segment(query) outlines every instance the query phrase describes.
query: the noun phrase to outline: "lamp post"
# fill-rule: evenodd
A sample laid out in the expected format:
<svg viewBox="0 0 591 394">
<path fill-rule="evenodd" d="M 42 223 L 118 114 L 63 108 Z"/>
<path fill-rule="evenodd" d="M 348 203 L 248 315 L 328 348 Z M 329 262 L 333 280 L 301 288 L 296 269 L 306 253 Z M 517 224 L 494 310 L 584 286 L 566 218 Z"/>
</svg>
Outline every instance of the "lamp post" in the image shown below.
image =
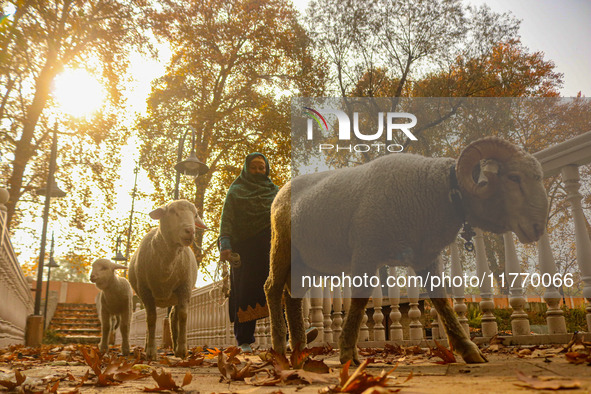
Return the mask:
<svg viewBox="0 0 591 394">
<path fill-rule="evenodd" d="M 175 186 L 173 198 L 177 201 L 179 198 L 179 187 L 181 174 L 189 176 L 197 177 L 206 173 L 209 171 L 209 167 L 197 158 L 195 151 L 195 129 L 189 125 L 188 128 L 179 140 L 177 155 L 177 163 L 174 168 L 176 171 Z M 169 306 L 167 315 L 164 320 L 163 324 L 162 347 L 169 347 L 172 345 L 172 341 L 170 329 L 169 317 L 171 310 Z M 189 130 L 192 132 L 191 137 L 191 151 L 189 157 L 182 161 L 182 154 L 185 140 Z"/>
<path fill-rule="evenodd" d="M 54 236 L 52 231 L 51 244 L 49 262 L 47 266 L 48 268 L 47 280 L 45 300 L 44 311 L 43 320 L 44 318 L 44 326 L 47 327 L 49 322 L 47 322 L 47 311 L 49 300 L 49 288 L 50 282 L 51 268 L 56 268 L 60 266 L 55 262 L 54 257 Z"/>
<path fill-rule="evenodd" d="M 28 318 L 27 329 L 25 341 L 28 346 L 36 346 L 41 344 L 43 329 L 43 319 L 40 315 L 41 291 L 43 276 L 47 230 L 50 204 L 51 197 L 63 197 L 67 194 L 59 188 L 55 182 L 54 175 L 56 166 L 57 146 L 57 124 L 54 126 L 50 158 L 49 168 L 46 186 L 37 190 L 37 195 L 44 195 L 45 199 L 43 217 L 43 221 L 37 278 L 35 296 L 34 314 Z"/>
<path fill-rule="evenodd" d="M 134 185 L 132 192 L 132 200 L 130 214 L 128 231 L 127 236 L 126 250 L 125 257 L 128 261 L 130 257 L 130 248 L 132 228 L 135 200 L 137 189 L 137 181 L 139 170 L 139 164 L 136 164 L 134 171 L 135 176 Z"/>
<path fill-rule="evenodd" d="M 127 260 L 125 255 L 124 257 L 122 253 L 121 254 L 120 248 L 121 240 L 121 236 L 119 235 L 117 239 L 116 246 L 116 251 L 115 256 L 111 259 L 117 262 L 122 262 Z"/>
<path fill-rule="evenodd" d="M 195 130 L 192 126 L 188 126 L 188 128 L 179 140 L 179 143 L 177 155 L 177 163 L 175 166 L 176 173 L 174 195 L 175 200 L 179 199 L 179 191 L 180 175 L 182 174 L 195 177 L 205 174 L 209 171 L 209 167 L 198 159 L 195 152 Z M 190 129 L 192 133 L 191 138 L 191 151 L 189 157 L 185 160 L 182 161 L 182 153 L 185 140 Z"/>
</svg>

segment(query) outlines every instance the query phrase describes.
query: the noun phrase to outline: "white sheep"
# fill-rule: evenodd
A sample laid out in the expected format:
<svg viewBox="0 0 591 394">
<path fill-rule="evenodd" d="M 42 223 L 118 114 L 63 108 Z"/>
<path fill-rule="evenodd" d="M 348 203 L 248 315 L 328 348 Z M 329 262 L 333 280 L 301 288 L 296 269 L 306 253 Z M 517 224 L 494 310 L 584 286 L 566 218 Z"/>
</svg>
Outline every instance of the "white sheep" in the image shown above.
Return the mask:
<svg viewBox="0 0 591 394">
<path fill-rule="evenodd" d="M 379 267 L 385 265 L 410 265 L 425 279 L 427 274 L 438 275 L 437 257 L 445 246 L 454 241 L 464 221 L 483 230 L 498 233 L 513 231 L 523 243 L 538 241 L 544 231 L 547 218 L 548 203 L 540 164 L 535 158 L 509 142 L 490 136 L 474 142 L 464 149 L 457 161 L 450 158 L 429 158 L 412 154 L 390 154 L 360 166 L 300 176 L 285 185 L 276 197 L 271 209 L 272 239 L 269 276 L 265 288 L 270 313 L 272 342 L 274 350 L 284 354 L 286 331 L 281 304 L 283 288 L 290 292 L 302 283 L 297 273 L 327 275 L 374 275 Z M 453 348 L 468 362 L 486 362 L 477 346 L 467 336 L 450 306 L 443 288 L 427 289 L 444 324 Z M 352 301 L 339 341 L 341 363 L 350 360 L 359 363 L 356 345 L 363 313 L 372 289 L 354 288 Z M 286 294 L 285 302 L 292 349 L 305 343 L 301 301 Z"/>
<path fill-rule="evenodd" d="M 122 353 L 127 356 L 130 350 L 129 341 L 129 334 L 132 311 L 132 301 L 133 293 L 129 282 L 125 278 L 115 275 L 115 269 L 127 269 L 127 267 L 122 265 L 117 264 L 107 259 L 97 259 L 93 264 L 90 279 L 100 291 L 96 298 L 97 311 L 101 322 L 101 340 L 99 346 L 101 352 L 107 352 L 111 335 L 119 326 L 122 338 Z"/>
<path fill-rule="evenodd" d="M 142 240 L 140 246 L 131 259 L 129 271 L 129 277 L 132 287 L 144 304 L 146 311 L 147 332 L 146 339 L 146 352 L 148 359 L 154 359 L 156 355 L 155 330 L 156 320 L 156 307 L 166 307 L 173 306 L 170 314 L 170 318 L 173 348 L 176 356 L 185 357 L 187 353 L 186 332 L 187 311 L 191 293 L 196 281 L 198 266 L 193 252 L 189 247 L 195 240 L 195 227 L 206 229 L 193 204 L 186 200 L 176 200 L 151 212 L 149 217 L 160 221 L 159 227 L 152 229 Z"/>
</svg>

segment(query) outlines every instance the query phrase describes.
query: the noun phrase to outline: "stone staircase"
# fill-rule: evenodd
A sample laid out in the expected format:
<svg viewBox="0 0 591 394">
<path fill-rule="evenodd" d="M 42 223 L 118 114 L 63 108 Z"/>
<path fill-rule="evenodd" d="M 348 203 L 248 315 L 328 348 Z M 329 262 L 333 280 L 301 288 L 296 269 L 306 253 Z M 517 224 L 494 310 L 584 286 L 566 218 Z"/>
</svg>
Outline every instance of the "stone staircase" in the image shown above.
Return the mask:
<svg viewBox="0 0 591 394">
<path fill-rule="evenodd" d="M 100 321 L 97 314 L 96 306 L 93 304 L 82 304 L 60 303 L 57 308 L 48 328 L 56 333 L 59 342 L 64 344 L 71 343 L 98 344 L 100 341 Z"/>
</svg>

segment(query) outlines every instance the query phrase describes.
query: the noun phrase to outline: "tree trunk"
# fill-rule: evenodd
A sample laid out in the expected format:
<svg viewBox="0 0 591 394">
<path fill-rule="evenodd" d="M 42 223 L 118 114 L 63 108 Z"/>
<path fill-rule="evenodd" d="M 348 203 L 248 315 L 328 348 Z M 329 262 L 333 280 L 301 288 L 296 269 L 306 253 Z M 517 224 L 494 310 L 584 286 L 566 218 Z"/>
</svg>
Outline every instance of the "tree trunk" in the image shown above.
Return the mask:
<svg viewBox="0 0 591 394">
<path fill-rule="evenodd" d="M 56 74 L 56 66 L 57 54 L 50 51 L 47 61 L 40 73 L 35 86 L 35 95 L 32 103 L 27 110 L 26 116 L 23 122 L 23 130 L 21 138 L 17 143 L 14 155 L 13 168 L 8 184 L 10 199 L 6 205 L 7 209 L 7 225 L 10 229 L 15 212 L 17 204 L 23 194 L 22 185 L 26 166 L 34 153 L 32 142 L 36 125 L 49 97 L 51 83 Z"/>
</svg>

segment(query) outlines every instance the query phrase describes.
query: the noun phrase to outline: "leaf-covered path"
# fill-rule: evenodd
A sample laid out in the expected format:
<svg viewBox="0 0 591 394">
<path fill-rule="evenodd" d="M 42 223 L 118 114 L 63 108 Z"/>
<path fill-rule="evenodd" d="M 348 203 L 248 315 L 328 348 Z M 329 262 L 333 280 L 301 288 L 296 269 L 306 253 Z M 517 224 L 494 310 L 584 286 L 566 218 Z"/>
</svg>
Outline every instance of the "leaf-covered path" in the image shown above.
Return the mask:
<svg viewBox="0 0 591 394">
<path fill-rule="evenodd" d="M 188 358 L 182 360 L 160 350 L 158 362 L 146 362 L 140 347 L 128 359 L 117 355 L 117 347 L 102 357 L 94 347 L 74 345 L 46 345 L 40 348 L 28 348 L 17 346 L 0 350 L 0 390 L 33 393 L 76 393 L 167 392 L 177 391 L 211 393 L 335 393 L 339 392 L 360 393 L 386 393 L 390 392 L 415 393 L 497 393 L 568 390 L 572 392 L 589 392 L 591 388 L 591 344 L 573 341 L 568 347 L 558 346 L 510 347 L 494 344 L 483 349 L 490 363 L 473 365 L 454 361 L 448 350 L 440 346 L 431 350 L 414 347 L 407 348 L 388 346 L 384 349 L 360 349 L 364 361 L 359 368 L 339 365 L 337 351 L 324 347 L 315 348 L 289 354 L 283 357 L 272 352 L 257 351 L 253 354 L 241 354 L 236 347 L 225 350 L 194 348 Z"/>
</svg>

